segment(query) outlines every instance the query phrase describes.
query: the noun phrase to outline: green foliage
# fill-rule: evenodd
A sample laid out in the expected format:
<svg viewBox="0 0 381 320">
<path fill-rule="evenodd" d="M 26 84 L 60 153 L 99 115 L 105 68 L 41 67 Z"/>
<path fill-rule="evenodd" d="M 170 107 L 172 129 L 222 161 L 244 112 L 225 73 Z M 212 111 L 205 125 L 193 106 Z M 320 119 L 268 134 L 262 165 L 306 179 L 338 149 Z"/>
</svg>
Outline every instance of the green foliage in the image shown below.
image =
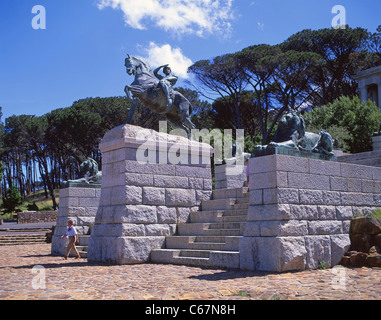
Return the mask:
<svg viewBox="0 0 381 320">
<path fill-rule="evenodd" d="M 318 263 L 318 268 L 319 270 L 323 270 L 327 269 L 327 262 L 323 260 L 320 260 Z"/>
<path fill-rule="evenodd" d="M 371 218 L 380 219 L 381 219 L 381 209 L 377 208 L 379 209 L 375 209 L 371 214 Z"/>
<path fill-rule="evenodd" d="M 377 106 L 372 101 L 363 102 L 356 96 L 352 98 L 343 96 L 331 103 L 321 107 L 316 107 L 311 111 L 304 115 L 306 122 L 307 128 L 319 128 L 327 130 L 334 127 L 343 128 L 341 134 L 347 134 L 347 136 L 342 138 L 345 148 L 352 153 L 364 152 L 372 150 L 372 143 L 371 138 L 374 132 L 379 129 L 381 122 L 381 114 Z M 340 133 L 337 129 L 336 133 Z"/>
<path fill-rule="evenodd" d="M 22 203 L 21 200 L 22 197 L 17 187 L 15 186 L 11 186 L 7 191 L 7 195 L 4 199 L 3 197 L 3 202 L 2 206 L 6 213 L 13 212 L 15 212 L 16 206 L 20 205 Z"/>
</svg>

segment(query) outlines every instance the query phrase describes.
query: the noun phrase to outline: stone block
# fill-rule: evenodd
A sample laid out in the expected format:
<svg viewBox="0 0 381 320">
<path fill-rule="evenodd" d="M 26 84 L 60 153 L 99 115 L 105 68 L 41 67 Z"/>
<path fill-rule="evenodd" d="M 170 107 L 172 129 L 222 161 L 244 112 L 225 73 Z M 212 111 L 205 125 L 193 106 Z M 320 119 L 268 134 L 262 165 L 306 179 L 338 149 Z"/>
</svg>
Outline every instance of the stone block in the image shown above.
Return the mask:
<svg viewBox="0 0 381 320">
<path fill-rule="evenodd" d="M 63 208 L 74 207 L 78 207 L 79 205 L 79 201 L 78 197 L 71 196 L 73 197 L 64 197 L 59 199 L 59 206 Z"/>
<path fill-rule="evenodd" d="M 93 198 L 96 196 L 95 193 L 96 188 L 84 188 L 72 187 L 68 187 L 70 188 L 66 188 L 60 189 L 59 196 L 60 200 L 61 198 L 70 197 L 86 197 Z"/>
<path fill-rule="evenodd" d="M 321 190 L 301 190 L 303 189 L 299 190 L 300 203 L 303 204 L 313 205 L 314 204 L 324 204 L 323 199 L 323 194 Z"/>
<path fill-rule="evenodd" d="M 372 179 L 373 177 L 373 168 L 371 167 L 361 165 L 346 163 L 341 163 L 341 176 L 344 177 L 350 178 L 367 179 Z"/>
<path fill-rule="evenodd" d="M 298 270 L 304 270 L 306 263 L 306 251 L 304 241 L 304 237 L 245 237 L 240 240 L 240 266 L 242 269 L 278 272 Z"/>
<path fill-rule="evenodd" d="M 81 207 L 96 207 L 96 209 L 99 205 L 99 198 L 92 197 L 90 198 L 85 197 L 81 197 L 78 199 L 79 201 L 78 205 Z"/>
<path fill-rule="evenodd" d="M 177 211 L 175 207 L 158 206 L 157 209 L 157 219 L 158 223 L 172 224 L 177 222 Z"/>
<path fill-rule="evenodd" d="M 168 206 L 194 206 L 196 203 L 196 195 L 195 190 L 179 189 L 175 189 L 167 188 L 166 191 L 166 203 L 164 203 Z"/>
<path fill-rule="evenodd" d="M 118 211 L 115 213 L 118 217 L 115 219 L 124 223 L 143 223 L 147 224 L 152 223 L 157 223 L 157 210 L 155 206 L 143 205 L 126 205 L 123 210 Z"/>
<path fill-rule="evenodd" d="M 203 201 L 210 200 L 212 196 L 212 192 L 211 190 L 207 191 L 201 190 L 195 190 L 196 194 L 196 199 L 197 203 L 201 203 L 201 201 Z"/>
<path fill-rule="evenodd" d="M 248 211 L 247 221 L 251 221 L 274 220 L 286 220 L 290 219 L 291 215 L 291 210 L 289 204 L 272 204 L 268 205 L 259 205 L 255 206 L 251 205 L 249 206 Z"/>
<path fill-rule="evenodd" d="M 362 192 L 362 180 L 360 179 L 349 178 L 347 179 L 348 191 L 351 192 Z"/>
<path fill-rule="evenodd" d="M 342 234 L 342 225 L 341 221 L 325 220 L 323 221 L 308 221 L 308 234 L 311 235 L 323 235 L 338 234 Z"/>
<path fill-rule="evenodd" d="M 349 220 L 353 218 L 354 216 L 353 208 L 350 206 L 337 206 L 336 209 L 336 215 L 337 219 L 342 220 Z"/>
<path fill-rule="evenodd" d="M 339 264 L 343 256 L 346 254 L 350 247 L 351 242 L 348 234 L 342 234 L 340 235 L 332 235 L 330 236 L 331 244 L 331 266 L 335 266 L 335 265 Z M 343 232 L 345 232 L 344 229 Z"/>
<path fill-rule="evenodd" d="M 374 167 L 373 169 L 373 173 L 372 177 L 374 180 L 378 180 L 381 181 L 381 167 Z"/>
<path fill-rule="evenodd" d="M 319 265 L 319 262 L 324 262 L 327 264 L 327 268 L 331 266 L 331 243 L 329 235 L 318 235 L 314 236 L 305 236 L 305 247 L 307 252 L 306 261 L 306 267 L 309 269 L 317 269 Z"/>
<path fill-rule="evenodd" d="M 317 219 L 320 220 L 336 220 L 336 207 L 334 206 L 326 206 L 320 205 L 318 206 L 317 207 L 318 212 Z"/>
<path fill-rule="evenodd" d="M 374 201 L 373 194 L 363 193 L 359 193 L 349 192 L 347 193 L 341 193 L 341 204 L 345 206 L 351 206 L 349 205 L 358 206 L 372 206 L 375 204 Z"/>
<path fill-rule="evenodd" d="M 158 237 L 120 237 L 116 238 L 110 237 L 91 237 L 88 250 L 88 262 L 101 262 L 119 264 L 132 264 L 150 262 L 150 250 L 162 248 L 164 246 L 165 238 L 163 235 Z"/>
<path fill-rule="evenodd" d="M 330 176 L 330 186 L 332 191 L 348 191 L 348 186 L 347 179 L 342 177 L 332 176 Z"/>
<path fill-rule="evenodd" d="M 148 163 L 140 164 L 139 162 L 126 160 L 125 162 L 124 160 L 124 166 L 125 167 L 121 168 L 121 173 L 125 172 L 132 173 L 138 173 L 156 175 L 169 175 L 174 176 L 176 172 L 175 165 L 171 164 L 154 164 Z"/>
<path fill-rule="evenodd" d="M 252 205 L 260 205 L 264 204 L 263 201 L 263 190 L 261 189 L 253 189 L 255 190 L 250 190 L 249 199 L 249 204 Z"/>
<path fill-rule="evenodd" d="M 244 237 L 260 237 L 261 235 L 261 221 L 252 221 L 248 222 L 247 221 L 244 232 Z"/>
<path fill-rule="evenodd" d="M 114 187 L 112 188 L 111 197 L 111 204 L 115 205 L 126 204 L 142 204 L 142 187 L 131 186 L 125 185 L 127 186 L 120 186 Z"/>
<path fill-rule="evenodd" d="M 283 187 L 287 187 L 287 174 L 284 172 L 276 171 L 278 172 L 274 171 L 273 172 L 269 172 L 254 174 L 250 174 L 249 179 L 250 183 L 250 187 L 253 189 L 261 189 L 270 188 Z"/>
<path fill-rule="evenodd" d="M 176 230 L 176 224 L 149 224 L 144 226 L 145 228 L 145 234 L 148 236 L 171 236 L 175 234 Z"/>
<path fill-rule="evenodd" d="M 204 178 L 211 178 L 211 171 L 210 167 L 204 167 L 206 168 L 201 167 L 189 166 L 181 165 L 177 165 L 175 170 L 176 174 L 174 175 L 179 176 L 185 177 Z"/>
<path fill-rule="evenodd" d="M 271 189 L 264 189 L 263 192 L 263 203 L 266 204 L 284 203 L 287 204 L 299 203 L 299 194 L 297 189 L 285 188 L 273 188 Z"/>
<path fill-rule="evenodd" d="M 122 177 L 124 174 L 124 185 L 138 186 L 142 187 L 143 186 L 154 186 L 154 181 L 153 183 L 154 176 L 151 174 L 141 174 L 126 172 L 128 173 L 121 174 Z"/>
<path fill-rule="evenodd" d="M 154 178 L 154 186 L 156 187 L 169 188 L 189 188 L 188 177 L 171 176 L 159 175 L 155 175 Z M 201 188 L 197 188 L 202 190 L 202 182 L 201 184 Z"/>
<path fill-rule="evenodd" d="M 256 157 L 249 159 L 249 173 L 252 174 L 273 171 L 299 172 L 304 173 L 309 173 L 309 159 L 300 157 L 287 156 L 283 155 L 270 155 L 268 156 Z"/>
<path fill-rule="evenodd" d="M 185 223 L 189 221 L 190 213 L 192 210 L 192 207 L 177 207 L 176 209 L 177 219 L 177 223 Z M 197 211 L 194 207 L 193 206 L 193 210 L 196 211 Z"/>
<path fill-rule="evenodd" d="M 329 161 L 325 161 L 313 159 L 309 159 L 309 165 L 310 173 L 315 174 L 329 176 L 336 176 L 340 175 L 340 169 L 341 171 L 340 163 L 338 162 Z"/>
<path fill-rule="evenodd" d="M 142 196 L 143 200 L 143 204 L 148 205 L 165 205 L 165 189 L 163 188 L 149 187 L 143 187 L 143 192 Z"/>
<path fill-rule="evenodd" d="M 323 202 L 324 204 L 329 205 L 341 205 L 341 196 L 340 192 L 336 191 L 327 191 L 323 190 L 322 192 Z"/>
<path fill-rule="evenodd" d="M 189 188 L 192 189 L 199 190 L 203 190 L 204 188 L 204 180 L 208 180 L 207 179 L 199 178 L 192 178 L 181 177 L 181 179 L 187 179 L 188 181 L 184 184 L 176 186 L 174 187 L 184 187 L 184 185 L 189 185 Z M 207 189 L 210 190 L 212 189 Z"/>
<path fill-rule="evenodd" d="M 260 234 L 262 237 L 283 236 L 281 237 L 292 236 L 303 236 L 308 234 L 308 228 L 307 221 L 301 220 L 290 220 L 288 221 L 264 221 L 260 222 Z"/>
<path fill-rule="evenodd" d="M 316 220 L 318 216 L 319 212 L 318 211 L 318 206 L 314 205 L 290 205 L 290 216 L 292 219 L 299 220 Z"/>
<path fill-rule="evenodd" d="M 210 179 L 203 179 L 204 184 L 203 186 L 204 190 L 212 190 L 212 180 Z"/>
<path fill-rule="evenodd" d="M 288 175 L 288 187 L 293 188 L 306 189 L 329 190 L 330 190 L 330 180 L 329 176 L 313 174 L 303 173 L 289 172 Z"/>
</svg>

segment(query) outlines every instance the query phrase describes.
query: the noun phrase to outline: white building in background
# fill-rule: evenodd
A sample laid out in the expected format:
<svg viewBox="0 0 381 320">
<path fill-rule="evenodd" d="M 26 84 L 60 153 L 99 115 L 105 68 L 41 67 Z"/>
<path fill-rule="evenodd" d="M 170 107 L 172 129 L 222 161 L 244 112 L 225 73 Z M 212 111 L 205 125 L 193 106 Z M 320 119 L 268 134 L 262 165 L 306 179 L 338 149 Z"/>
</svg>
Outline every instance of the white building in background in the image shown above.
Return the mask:
<svg viewBox="0 0 381 320">
<path fill-rule="evenodd" d="M 364 101 L 370 100 L 374 101 L 381 111 L 381 65 L 374 67 L 360 72 L 353 77 L 358 83 L 360 94 L 361 100 Z"/>
</svg>

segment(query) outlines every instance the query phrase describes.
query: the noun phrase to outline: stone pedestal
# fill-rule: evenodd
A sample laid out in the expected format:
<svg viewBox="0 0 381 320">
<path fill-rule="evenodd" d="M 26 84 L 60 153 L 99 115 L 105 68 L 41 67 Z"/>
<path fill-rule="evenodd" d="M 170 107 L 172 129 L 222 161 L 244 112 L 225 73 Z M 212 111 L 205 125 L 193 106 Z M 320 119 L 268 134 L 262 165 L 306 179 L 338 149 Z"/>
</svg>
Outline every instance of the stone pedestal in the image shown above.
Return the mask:
<svg viewBox="0 0 381 320">
<path fill-rule="evenodd" d="M 246 174 L 246 166 L 242 165 L 229 165 L 225 164 L 223 165 L 219 165 L 215 166 L 215 189 L 232 189 L 237 188 L 246 187 L 246 183 L 247 179 Z"/>
<path fill-rule="evenodd" d="M 375 134 L 372 138 L 373 151 L 381 151 L 381 134 Z"/>
<path fill-rule="evenodd" d="M 91 262 L 104 262 L 116 264 L 125 264 L 142 263 L 150 261 L 150 253 L 152 249 L 158 249 L 164 247 L 165 237 L 176 234 L 177 224 L 187 222 L 191 209 L 197 209 L 202 200 L 211 198 L 212 189 L 210 160 L 213 150 L 209 145 L 188 140 L 188 139 L 130 125 L 124 125 L 113 129 L 106 134 L 99 146 L 103 156 L 102 175 L 102 184 L 99 208 L 96 216 L 95 223 L 89 242 L 87 259 Z"/>
<path fill-rule="evenodd" d="M 81 186 L 79 185 L 75 187 L 69 187 L 61 189 L 59 195 L 59 211 L 55 229 L 52 239 L 51 251 L 52 255 L 63 255 L 65 252 L 65 247 L 66 243 L 65 239 L 59 239 L 59 237 L 66 233 L 67 227 L 67 220 L 71 219 L 79 235 L 86 235 L 90 234 L 90 231 L 95 222 L 95 219 L 99 204 L 100 194 L 101 189 L 99 184 L 84 184 Z"/>
<path fill-rule="evenodd" d="M 350 245 L 349 233 L 350 221 L 354 216 L 370 212 L 377 208 L 381 207 L 381 168 L 281 155 L 271 155 L 249 159 L 250 177 L 250 195 L 248 215 L 244 236 L 240 242 L 240 265 L 242 269 L 273 271 L 277 272 L 295 270 L 316 269 L 319 263 L 324 261 L 328 267 L 337 265 Z"/>
</svg>

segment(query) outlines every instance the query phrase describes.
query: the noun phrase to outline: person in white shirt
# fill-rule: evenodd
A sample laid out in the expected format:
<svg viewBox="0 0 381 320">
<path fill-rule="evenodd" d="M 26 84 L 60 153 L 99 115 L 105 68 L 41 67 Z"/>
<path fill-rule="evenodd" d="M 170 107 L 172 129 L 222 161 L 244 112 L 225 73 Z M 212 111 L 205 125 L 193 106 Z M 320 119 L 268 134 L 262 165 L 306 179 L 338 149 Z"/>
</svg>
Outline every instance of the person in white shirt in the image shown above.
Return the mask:
<svg viewBox="0 0 381 320">
<path fill-rule="evenodd" d="M 66 260 L 72 248 L 74 250 L 77 259 L 80 258 L 79 252 L 78 251 L 75 245 L 79 243 L 78 234 L 74 226 L 73 227 L 73 222 L 72 220 L 68 220 L 67 223 L 68 225 L 67 232 L 59 238 L 61 239 L 65 237 L 69 237 L 69 241 L 64 258 Z"/>
</svg>

